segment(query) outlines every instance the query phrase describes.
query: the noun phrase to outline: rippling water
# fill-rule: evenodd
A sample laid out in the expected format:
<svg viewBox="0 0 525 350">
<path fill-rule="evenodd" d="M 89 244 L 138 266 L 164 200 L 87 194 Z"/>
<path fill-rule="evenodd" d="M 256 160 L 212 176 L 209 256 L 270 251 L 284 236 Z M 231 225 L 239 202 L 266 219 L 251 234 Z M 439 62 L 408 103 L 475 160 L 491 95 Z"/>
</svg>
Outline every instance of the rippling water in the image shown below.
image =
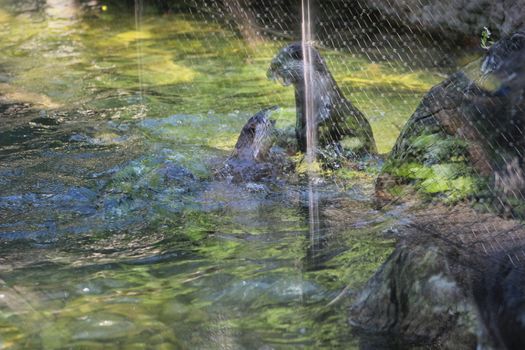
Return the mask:
<svg viewBox="0 0 525 350">
<path fill-rule="evenodd" d="M 261 108 L 279 103 L 278 127 L 290 127 L 294 122 L 293 91 L 266 80 L 267 63 L 284 42 L 261 42 L 256 49 L 246 46 L 233 30 L 214 21 L 182 14 L 159 15 L 148 7 L 137 22 L 132 9 L 110 1 L 103 12 L 100 3 L 57 0 L 43 2 L 0 0 L 0 287 L 0 348 L 208 349 L 333 348 L 358 346 L 347 324 L 345 301 L 327 306 L 348 285 L 351 292 L 363 284 L 392 250 L 392 241 L 381 233 L 403 217 L 398 210 L 379 212 L 372 207 L 373 168 L 367 172 L 347 171 L 324 180 L 319 193 L 320 229 L 312 235 L 308 227 L 307 181 L 299 177 L 290 182 L 233 184 L 213 179 L 213 169 L 228 155 L 245 120 Z M 391 81 L 400 71 L 335 52 L 325 53 L 340 84 L 359 85 L 351 97 L 371 119 L 381 152 L 387 152 L 397 136 L 392 124 L 401 125 L 415 107 L 425 87 L 440 79 L 436 72 L 415 72 L 412 80 L 392 87 Z"/>
</svg>

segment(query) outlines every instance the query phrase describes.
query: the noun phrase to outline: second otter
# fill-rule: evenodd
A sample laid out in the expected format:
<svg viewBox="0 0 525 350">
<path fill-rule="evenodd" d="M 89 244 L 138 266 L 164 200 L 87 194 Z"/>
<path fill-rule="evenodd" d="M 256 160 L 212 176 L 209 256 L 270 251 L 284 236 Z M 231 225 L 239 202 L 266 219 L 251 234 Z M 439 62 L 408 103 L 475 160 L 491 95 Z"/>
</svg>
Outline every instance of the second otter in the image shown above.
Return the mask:
<svg viewBox="0 0 525 350">
<path fill-rule="evenodd" d="M 376 148 L 370 124 L 366 118 L 351 102 L 346 99 L 336 83 L 319 52 L 312 47 L 312 55 L 311 70 L 313 74 L 314 88 L 314 99 L 313 103 L 319 144 L 321 152 L 328 147 L 333 149 L 338 153 L 342 153 L 343 149 L 341 142 L 345 139 L 357 139 L 350 148 L 350 152 L 355 155 L 376 154 Z M 304 63 L 302 46 L 300 42 L 291 44 L 280 51 L 272 61 L 268 73 L 268 78 L 281 80 L 282 84 L 286 86 L 292 84 L 295 88 L 296 112 L 296 135 L 299 148 L 302 152 L 306 152 L 306 133 Z"/>
<path fill-rule="evenodd" d="M 216 173 L 219 177 L 229 179 L 233 182 L 246 182 L 275 179 L 287 173 L 291 170 L 292 165 L 284 153 L 272 149 L 276 136 L 277 132 L 274 125 L 275 121 L 269 118 L 270 114 L 278 108 L 276 105 L 259 111 L 246 122 L 241 131 L 234 149 L 230 157 L 226 160 L 221 168 Z"/>
</svg>

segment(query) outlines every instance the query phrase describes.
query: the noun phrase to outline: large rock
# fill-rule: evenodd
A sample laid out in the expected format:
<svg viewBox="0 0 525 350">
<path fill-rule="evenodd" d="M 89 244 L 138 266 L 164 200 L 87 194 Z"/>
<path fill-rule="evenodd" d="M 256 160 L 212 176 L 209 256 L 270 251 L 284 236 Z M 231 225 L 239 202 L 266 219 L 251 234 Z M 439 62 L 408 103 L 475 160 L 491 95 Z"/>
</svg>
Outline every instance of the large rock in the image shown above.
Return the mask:
<svg viewBox="0 0 525 350">
<path fill-rule="evenodd" d="M 393 339 L 404 348 L 428 346 L 444 349 L 525 349 L 525 284 L 524 263 L 525 231 L 519 222 L 500 218 L 492 214 L 480 214 L 465 206 L 450 208 L 440 205 L 416 210 L 413 222 L 402 230 L 403 236 L 393 253 L 356 298 L 350 310 L 350 322 L 357 329 L 379 337 Z"/>
<path fill-rule="evenodd" d="M 525 179 L 524 175 L 525 137 L 525 32 L 517 32 L 496 43 L 481 61 L 452 76 L 429 91 L 402 131 L 378 179 L 376 191 L 383 205 L 391 202 L 422 198 L 427 201 L 412 201 L 411 223 L 398 229 L 401 239 L 394 252 L 356 298 L 350 312 L 350 321 L 358 329 L 395 340 L 401 348 L 428 347 L 443 349 L 525 349 L 525 228 L 517 218 L 524 218 Z M 406 193 L 418 193 L 409 197 Z"/>
<path fill-rule="evenodd" d="M 451 202 L 473 197 L 486 199 L 513 215 L 523 216 L 525 188 L 524 168 L 525 142 L 524 132 L 525 128 L 525 32 L 517 32 L 494 45 L 482 60 L 455 74 L 429 91 L 403 129 L 377 181 L 377 196 L 385 202 L 394 198 L 392 191 L 397 185 L 410 184 L 420 193 L 433 196 L 440 196 Z"/>
</svg>

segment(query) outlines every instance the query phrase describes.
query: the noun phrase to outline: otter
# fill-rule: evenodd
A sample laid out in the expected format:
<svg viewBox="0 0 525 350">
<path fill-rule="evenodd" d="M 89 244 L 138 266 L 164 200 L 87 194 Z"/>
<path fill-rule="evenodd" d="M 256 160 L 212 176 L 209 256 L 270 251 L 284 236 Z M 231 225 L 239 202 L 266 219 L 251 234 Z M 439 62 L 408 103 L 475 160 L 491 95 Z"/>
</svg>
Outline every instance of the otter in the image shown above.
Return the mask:
<svg viewBox="0 0 525 350">
<path fill-rule="evenodd" d="M 264 109 L 252 116 L 243 127 L 236 143 L 235 148 L 230 159 L 236 159 L 255 162 L 266 160 L 269 154 L 269 151 L 272 146 L 276 134 L 275 125 L 275 121 L 269 119 L 270 113 L 280 108 L 277 106 L 273 106 Z"/>
<path fill-rule="evenodd" d="M 314 102 L 313 102 L 317 131 L 318 145 L 321 149 L 334 148 L 337 154 L 341 154 L 343 150 L 341 142 L 346 138 L 359 141 L 350 150 L 353 155 L 361 155 L 377 153 L 371 126 L 365 116 L 349 101 L 345 98 L 320 54 L 315 48 L 309 45 L 312 59 L 311 68 L 313 75 Z M 301 42 L 295 42 L 281 49 L 271 62 L 267 75 L 269 79 L 278 80 L 285 86 L 294 85 L 296 106 L 296 125 L 295 130 L 299 151 L 306 152 L 305 82 L 304 75 L 303 49 Z"/>
<path fill-rule="evenodd" d="M 276 178 L 288 171 L 291 164 L 282 152 L 272 149 L 277 135 L 275 125 L 275 121 L 268 118 L 272 112 L 278 109 L 278 106 L 272 106 L 259 111 L 246 122 L 241 131 L 232 154 L 228 158 L 223 165 L 215 174 L 220 178 L 226 178 L 233 182 L 245 182 L 265 180 Z"/>
</svg>

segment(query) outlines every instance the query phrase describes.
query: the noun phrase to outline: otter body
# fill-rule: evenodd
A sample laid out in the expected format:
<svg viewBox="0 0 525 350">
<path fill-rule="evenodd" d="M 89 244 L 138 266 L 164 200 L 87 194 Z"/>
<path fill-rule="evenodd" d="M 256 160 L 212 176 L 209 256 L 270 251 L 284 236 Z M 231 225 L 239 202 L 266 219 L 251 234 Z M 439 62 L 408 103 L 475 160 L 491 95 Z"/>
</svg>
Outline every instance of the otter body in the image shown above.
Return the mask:
<svg viewBox="0 0 525 350">
<path fill-rule="evenodd" d="M 272 146 L 275 139 L 276 132 L 275 127 L 275 121 L 269 119 L 270 113 L 278 109 L 277 105 L 264 109 L 252 116 L 243 127 L 237 141 L 231 158 L 248 161 L 264 161 L 268 156 L 269 151 Z"/>
<path fill-rule="evenodd" d="M 284 154 L 271 150 L 277 134 L 274 121 L 269 119 L 270 113 L 278 109 L 277 105 L 264 109 L 252 116 L 243 127 L 236 143 L 235 148 L 231 155 L 224 163 L 221 169 L 215 173 L 221 178 L 225 178 L 229 179 L 233 182 L 245 182 L 274 179 L 278 177 L 289 170 L 291 163 Z"/>
<path fill-rule="evenodd" d="M 309 47 L 311 51 L 311 63 L 313 99 L 312 103 L 316 124 L 318 145 L 321 149 L 329 147 L 333 147 L 337 153 L 344 147 L 341 143 L 345 138 L 354 138 L 358 140 L 351 151 L 356 154 L 365 154 L 376 153 L 376 148 L 370 124 L 364 115 L 349 101 L 345 98 L 327 67 L 325 62 L 316 49 Z M 293 43 L 280 51 L 272 61 L 268 74 L 268 78 L 280 80 L 285 87 L 293 83 L 295 90 L 296 112 L 296 134 L 299 150 L 306 152 L 306 105 L 303 52 L 301 43 Z"/>
</svg>

